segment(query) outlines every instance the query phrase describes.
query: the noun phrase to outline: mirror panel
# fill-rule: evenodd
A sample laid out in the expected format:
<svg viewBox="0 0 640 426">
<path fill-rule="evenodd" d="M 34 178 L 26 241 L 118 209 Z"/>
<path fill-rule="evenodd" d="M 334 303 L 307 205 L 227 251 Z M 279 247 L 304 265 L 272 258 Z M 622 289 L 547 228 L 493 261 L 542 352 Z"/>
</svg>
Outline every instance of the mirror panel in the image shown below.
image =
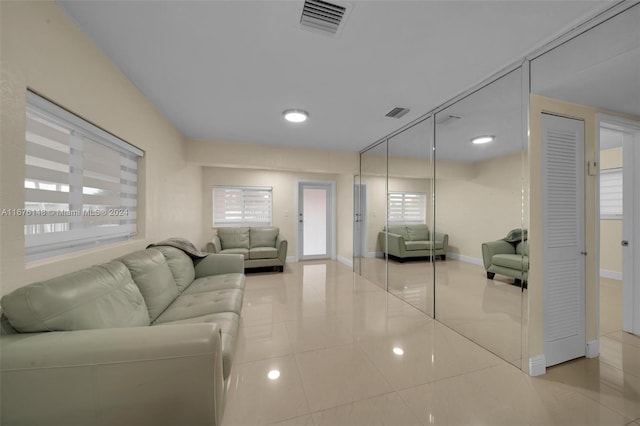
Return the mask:
<svg viewBox="0 0 640 426">
<path fill-rule="evenodd" d="M 382 244 L 379 234 L 386 226 L 387 164 L 387 141 L 383 142 L 360 154 L 360 186 L 357 191 L 360 196 L 360 217 L 361 242 L 360 273 L 365 278 L 386 290 L 387 286 L 387 263 Z"/>
<path fill-rule="evenodd" d="M 448 236 L 447 260 L 436 259 L 435 270 L 436 319 L 520 368 L 522 343 L 522 287 L 526 274 L 522 252 L 528 243 L 520 241 L 523 225 L 523 158 L 526 145 L 523 128 L 523 85 L 521 68 L 509 73 L 436 114 L 435 119 L 435 232 Z M 493 136 L 491 143 L 473 144 L 472 139 L 480 136 Z"/>
<path fill-rule="evenodd" d="M 428 242 L 432 240 L 430 234 L 433 229 L 433 178 L 432 156 L 433 152 L 433 128 L 431 116 L 388 140 L 388 191 L 387 195 L 388 217 L 388 290 L 420 310 L 433 317 L 434 301 L 433 266 L 434 252 Z"/>
</svg>

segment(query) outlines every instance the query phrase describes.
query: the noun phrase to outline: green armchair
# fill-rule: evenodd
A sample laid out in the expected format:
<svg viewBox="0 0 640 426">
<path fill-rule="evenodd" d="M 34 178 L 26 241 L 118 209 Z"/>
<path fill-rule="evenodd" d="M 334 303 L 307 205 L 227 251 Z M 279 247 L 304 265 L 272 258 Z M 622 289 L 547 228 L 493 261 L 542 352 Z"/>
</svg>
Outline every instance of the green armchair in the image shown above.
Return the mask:
<svg viewBox="0 0 640 426">
<path fill-rule="evenodd" d="M 526 282 L 528 278 L 529 262 L 529 250 L 526 230 L 517 229 L 509 232 L 508 236 L 500 240 L 482 243 L 482 249 L 483 261 L 488 279 L 493 279 L 496 273 L 514 278 L 516 283 Z"/>
</svg>

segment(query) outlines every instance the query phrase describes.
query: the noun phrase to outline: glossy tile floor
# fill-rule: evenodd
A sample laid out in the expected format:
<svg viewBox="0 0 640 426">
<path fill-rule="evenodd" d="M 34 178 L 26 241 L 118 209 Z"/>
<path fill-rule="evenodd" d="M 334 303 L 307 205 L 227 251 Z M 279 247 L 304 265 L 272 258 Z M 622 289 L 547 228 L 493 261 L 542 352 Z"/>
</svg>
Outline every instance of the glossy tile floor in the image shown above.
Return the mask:
<svg viewBox="0 0 640 426">
<path fill-rule="evenodd" d="M 578 360 L 548 369 L 546 376 L 533 378 L 408 304 L 363 278 L 354 275 L 349 268 L 334 261 L 288 263 L 284 273 L 248 273 L 239 339 L 222 426 L 271 424 L 286 425 L 522 425 L 640 425 L 640 338 L 621 332 L 615 318 L 604 321 L 600 358 Z M 610 290 L 608 299 L 615 301 L 616 282 L 602 284 Z M 602 312 L 616 312 L 615 307 L 603 307 Z"/>
</svg>

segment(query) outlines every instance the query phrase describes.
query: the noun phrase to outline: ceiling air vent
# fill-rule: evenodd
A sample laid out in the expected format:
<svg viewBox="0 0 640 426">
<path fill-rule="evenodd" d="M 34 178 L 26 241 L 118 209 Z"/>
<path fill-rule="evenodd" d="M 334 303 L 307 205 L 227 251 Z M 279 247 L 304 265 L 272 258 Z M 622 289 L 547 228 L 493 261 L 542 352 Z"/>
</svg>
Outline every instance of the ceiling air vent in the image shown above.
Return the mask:
<svg viewBox="0 0 640 426">
<path fill-rule="evenodd" d="M 408 108 L 396 107 L 384 115 L 387 117 L 396 118 L 400 118 L 405 115 L 410 111 Z"/>
<path fill-rule="evenodd" d="M 332 34 L 336 34 L 346 12 L 346 7 L 319 0 L 305 0 L 300 20 L 301 25 Z"/>
</svg>

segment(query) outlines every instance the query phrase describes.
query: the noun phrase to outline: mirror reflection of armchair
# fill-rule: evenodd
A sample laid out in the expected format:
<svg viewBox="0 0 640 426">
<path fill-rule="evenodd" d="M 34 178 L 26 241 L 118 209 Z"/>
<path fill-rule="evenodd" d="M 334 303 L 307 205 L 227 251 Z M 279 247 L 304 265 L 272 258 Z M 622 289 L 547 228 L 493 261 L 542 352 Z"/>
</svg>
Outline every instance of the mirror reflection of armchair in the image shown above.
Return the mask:
<svg viewBox="0 0 640 426">
<path fill-rule="evenodd" d="M 482 244 L 482 252 L 484 265 L 488 279 L 493 279 L 496 273 L 514 278 L 516 283 L 526 282 L 528 278 L 529 260 L 529 251 L 527 237 L 527 230 L 515 229 L 508 233 L 506 237 L 500 240 L 486 242 Z"/>
<path fill-rule="evenodd" d="M 448 247 L 448 234 L 437 232 L 431 232 L 426 224 L 393 224 L 379 232 L 379 243 L 385 253 L 396 258 L 401 262 L 408 258 L 439 256 L 445 261 Z"/>
</svg>

